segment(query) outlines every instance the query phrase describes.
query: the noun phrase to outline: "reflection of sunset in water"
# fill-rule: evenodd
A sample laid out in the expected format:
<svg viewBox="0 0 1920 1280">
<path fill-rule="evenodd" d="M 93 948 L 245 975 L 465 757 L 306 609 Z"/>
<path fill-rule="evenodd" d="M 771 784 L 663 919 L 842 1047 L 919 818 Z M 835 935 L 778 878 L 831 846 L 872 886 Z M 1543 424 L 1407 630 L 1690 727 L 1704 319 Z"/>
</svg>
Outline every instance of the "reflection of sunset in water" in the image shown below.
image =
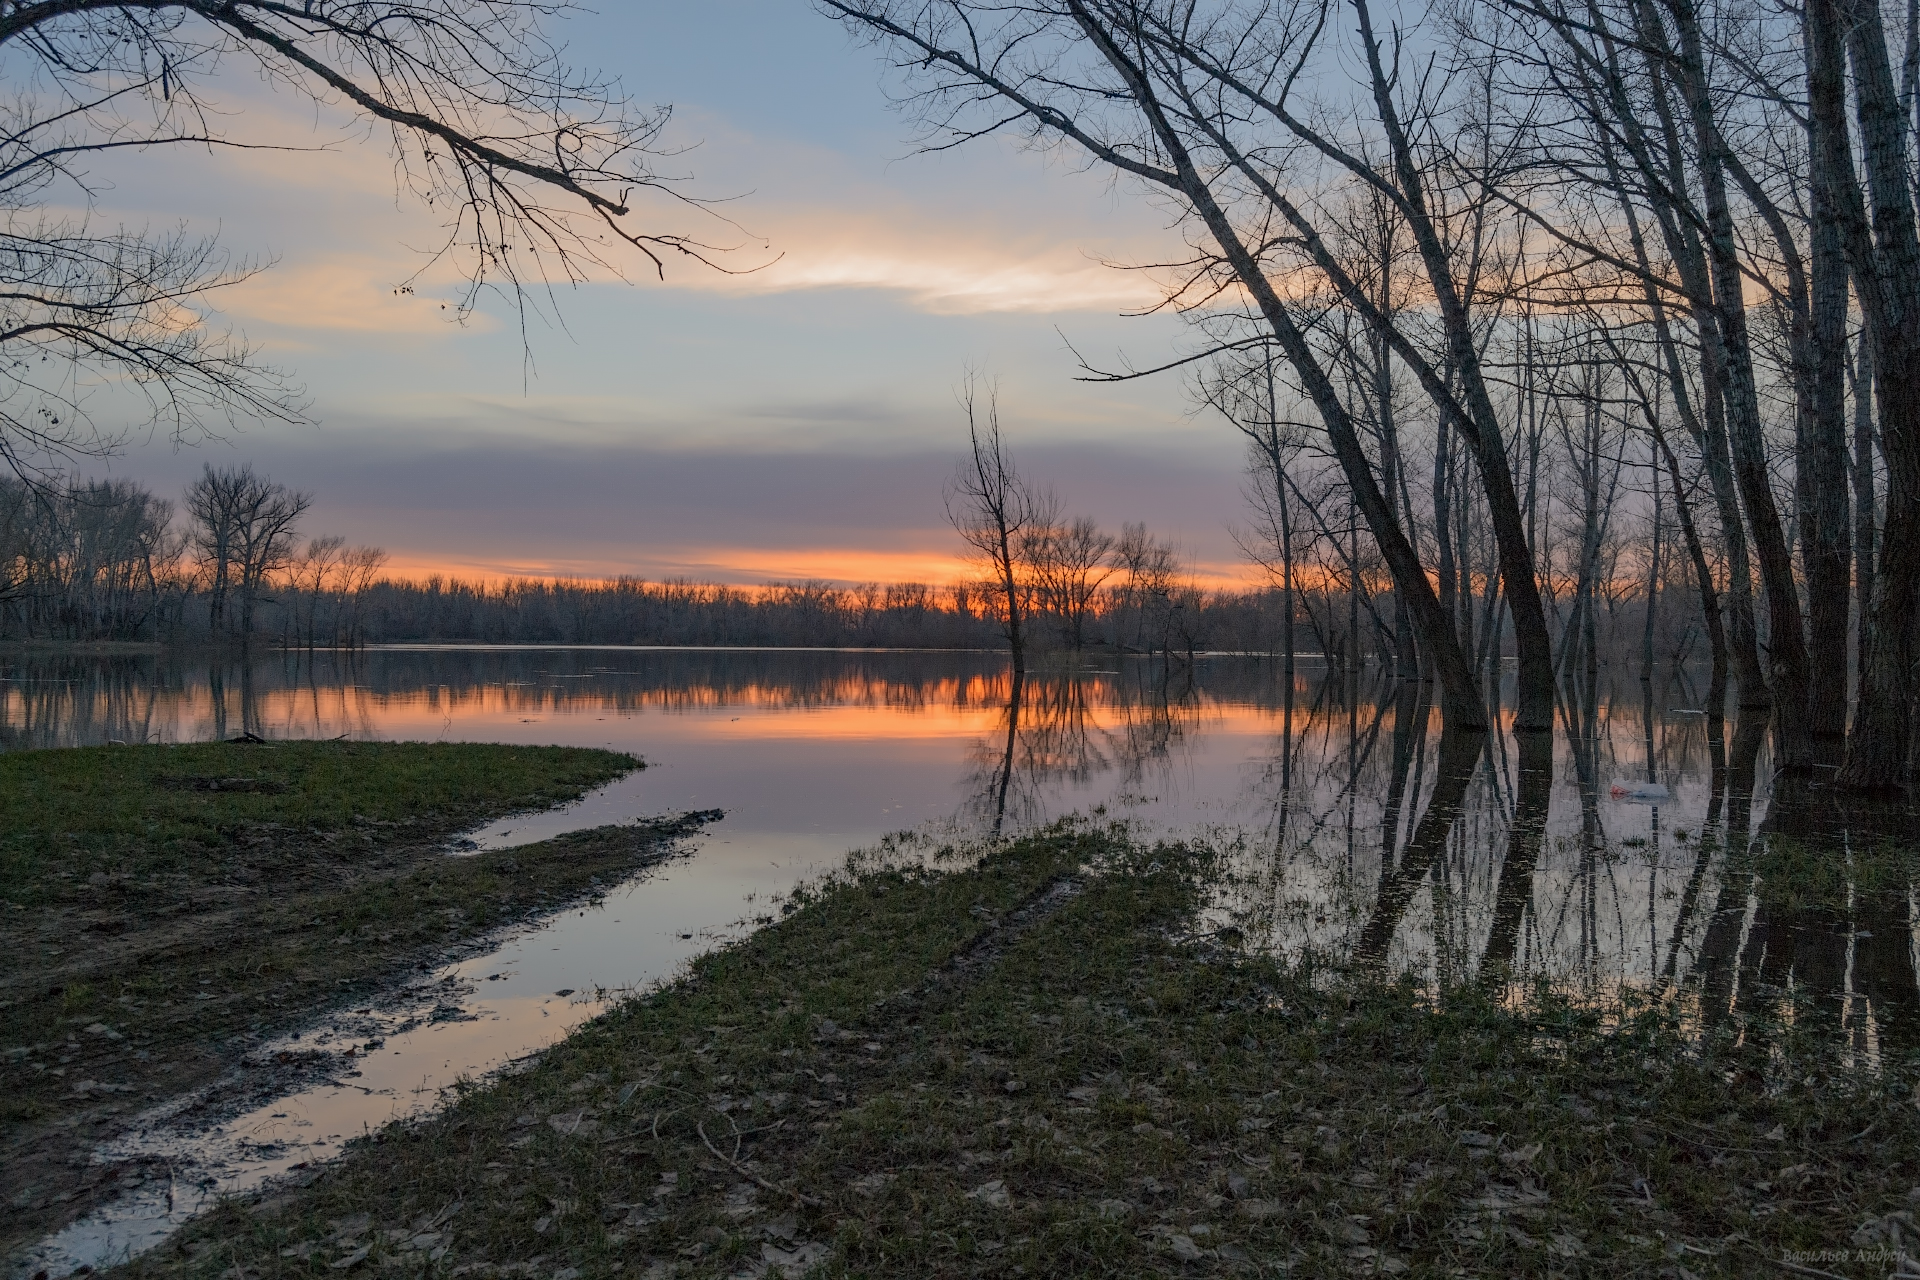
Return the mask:
<svg viewBox="0 0 1920 1280">
<path fill-rule="evenodd" d="M 261 653 L 248 662 L 152 656 L 39 659 L 6 667 L 0 689 L 0 739 L 7 747 L 225 737 L 471 740 L 604 746 L 640 755 L 650 766 L 568 811 L 505 820 L 480 835 L 489 843 L 519 843 L 574 826 L 699 807 L 728 811 L 702 856 L 767 867 L 831 859 L 895 831 L 1009 832 L 1075 812 L 1136 821 L 1153 831 L 1207 834 L 1239 851 L 1218 905 L 1265 946 L 1369 957 L 1380 966 L 1460 977 L 1490 957 L 1583 981 L 1683 982 L 1712 908 L 1708 892 L 1725 848 L 1744 841 L 1768 813 L 1767 771 L 1756 753 L 1715 770 L 1703 716 L 1667 711 L 1699 704 L 1683 677 L 1655 692 L 1633 680 L 1578 715 L 1579 735 L 1558 735 L 1543 773 L 1505 733 L 1452 773 L 1442 759 L 1440 718 L 1424 685 L 1303 666 L 1288 692 L 1273 661 L 1206 656 L 1194 663 L 1104 655 L 1046 666 L 1018 682 L 996 654 L 921 652 L 397 647 L 352 654 Z M 1657 806 L 1612 797 L 1610 784 L 1655 779 L 1672 794 Z M 1516 816 L 1545 798 L 1537 834 L 1515 841 Z"/>
</svg>

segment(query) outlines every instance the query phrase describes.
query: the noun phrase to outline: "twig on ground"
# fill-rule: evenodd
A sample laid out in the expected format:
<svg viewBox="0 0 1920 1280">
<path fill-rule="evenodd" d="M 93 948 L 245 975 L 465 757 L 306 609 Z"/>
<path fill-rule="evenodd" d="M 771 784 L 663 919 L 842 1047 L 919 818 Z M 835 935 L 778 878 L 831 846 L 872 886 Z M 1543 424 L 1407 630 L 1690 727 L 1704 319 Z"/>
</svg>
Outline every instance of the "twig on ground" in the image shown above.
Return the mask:
<svg viewBox="0 0 1920 1280">
<path fill-rule="evenodd" d="M 702 1124 L 696 1120 L 696 1129 L 703 1143 L 713 1155 L 764 1189 L 785 1196 L 790 1196 L 799 1203 L 811 1207 L 822 1207 L 823 1202 L 797 1190 L 781 1187 L 764 1178 L 739 1162 L 721 1153 L 706 1135 Z"/>
</svg>

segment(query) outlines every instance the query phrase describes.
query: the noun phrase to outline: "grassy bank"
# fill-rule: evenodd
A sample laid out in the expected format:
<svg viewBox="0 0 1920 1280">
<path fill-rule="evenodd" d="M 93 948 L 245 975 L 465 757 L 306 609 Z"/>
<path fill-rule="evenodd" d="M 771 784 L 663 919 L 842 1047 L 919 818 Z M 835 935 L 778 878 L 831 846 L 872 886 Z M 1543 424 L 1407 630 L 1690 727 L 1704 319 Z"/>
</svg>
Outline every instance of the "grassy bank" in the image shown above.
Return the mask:
<svg viewBox="0 0 1920 1280">
<path fill-rule="evenodd" d="M 1204 851 L 1136 847 L 1113 834 L 1065 827 L 941 870 L 869 857 L 773 927 L 697 963 L 687 979 L 599 1018 L 516 1076 L 468 1090 L 436 1118 L 384 1131 L 308 1187 L 214 1213 L 130 1268 L 151 1277 L 453 1276 L 1012 1275 L 1885 1275 L 1920 1172 L 1920 1129 L 1907 1074 L 1846 1071 L 1778 1026 L 1700 1043 L 1652 1012 L 1611 1024 L 1543 997 L 1517 1003 L 1461 991 L 1436 1004 L 1406 986 L 1363 986 L 1240 952 L 1232 936 L 1190 936 L 1190 920 L 1212 870 Z"/>
<path fill-rule="evenodd" d="M 118 1170 L 88 1165 L 87 1154 L 131 1115 L 221 1077 L 256 1044 L 438 956 L 459 940 L 574 899 L 661 850 L 682 828 L 612 828 L 503 853 L 449 858 L 445 843 L 454 832 L 511 812 L 552 806 L 640 766 L 634 757 L 596 750 L 443 744 L 303 743 L 81 749 L 0 754 L 0 1024 L 5 1026 L 5 1092 L 0 1098 L 0 1193 L 8 1247 L 61 1223 L 110 1191 Z"/>
</svg>

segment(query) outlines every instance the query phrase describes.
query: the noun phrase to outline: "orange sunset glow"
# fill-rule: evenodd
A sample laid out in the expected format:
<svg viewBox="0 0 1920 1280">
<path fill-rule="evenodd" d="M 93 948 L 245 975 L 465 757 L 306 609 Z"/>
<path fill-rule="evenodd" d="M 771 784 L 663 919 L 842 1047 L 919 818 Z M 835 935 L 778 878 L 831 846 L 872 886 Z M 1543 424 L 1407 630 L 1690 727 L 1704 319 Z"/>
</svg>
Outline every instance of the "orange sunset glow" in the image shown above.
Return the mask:
<svg viewBox="0 0 1920 1280">
<path fill-rule="evenodd" d="M 922 583 L 938 587 L 979 580 L 979 567 L 957 556 L 929 552 L 893 552 L 827 547 L 819 548 L 709 548 L 664 564 L 642 560 L 503 560 L 485 557 L 462 558 L 391 552 L 383 575 L 394 580 L 421 582 L 434 577 L 494 585 L 516 579 L 610 580 L 624 576 L 660 581 L 677 578 L 749 588 L 781 582 L 820 581 L 846 586 L 870 583 Z M 1188 575 L 1201 585 L 1213 590 L 1246 590 L 1269 585 L 1266 577 L 1256 566 L 1228 561 L 1193 563 Z M 1307 586 L 1306 569 L 1296 570 L 1296 581 Z"/>
</svg>

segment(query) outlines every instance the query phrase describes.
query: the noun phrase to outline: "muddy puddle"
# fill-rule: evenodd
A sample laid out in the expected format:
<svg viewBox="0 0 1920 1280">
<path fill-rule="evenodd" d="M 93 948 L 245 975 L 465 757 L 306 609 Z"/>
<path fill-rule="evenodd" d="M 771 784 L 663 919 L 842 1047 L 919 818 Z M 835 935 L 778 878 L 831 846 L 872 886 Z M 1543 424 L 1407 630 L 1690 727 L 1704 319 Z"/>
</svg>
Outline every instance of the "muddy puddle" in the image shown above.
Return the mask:
<svg viewBox="0 0 1920 1280">
<path fill-rule="evenodd" d="M 684 854 L 610 890 L 603 898 L 477 947 L 426 978 L 332 1017 L 306 1031 L 257 1047 L 240 1069 L 212 1089 L 147 1113 L 121 1139 L 96 1151 L 97 1162 L 126 1167 L 119 1197 L 41 1243 L 16 1263 L 16 1275 L 57 1277 L 115 1264 L 154 1246 L 220 1197 L 246 1193 L 273 1179 L 299 1180 L 341 1153 L 346 1143 L 388 1122 L 433 1108 L 450 1085 L 506 1068 L 560 1039 L 623 995 L 669 979 L 693 956 L 770 919 L 789 888 L 828 866 L 752 840 L 725 842 L 725 821 L 689 843 Z M 603 823 L 616 804 L 600 795 L 523 825 L 524 839 L 482 830 L 471 837 L 497 848 Z"/>
</svg>

